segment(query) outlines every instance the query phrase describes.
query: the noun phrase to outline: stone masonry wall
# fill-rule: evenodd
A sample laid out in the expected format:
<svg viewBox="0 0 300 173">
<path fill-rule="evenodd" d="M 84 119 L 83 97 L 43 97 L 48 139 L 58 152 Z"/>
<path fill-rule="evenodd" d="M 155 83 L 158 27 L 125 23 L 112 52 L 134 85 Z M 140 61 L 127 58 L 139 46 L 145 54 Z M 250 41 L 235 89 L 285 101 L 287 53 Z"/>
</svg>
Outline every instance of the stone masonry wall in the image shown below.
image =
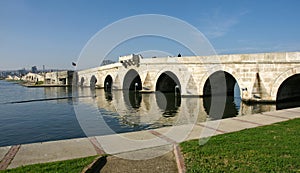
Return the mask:
<svg viewBox="0 0 300 173">
<path fill-rule="evenodd" d="M 97 79 L 97 86 L 103 88 L 105 79 L 109 74 L 113 79 L 113 89 L 122 89 L 125 75 L 131 69 L 135 69 L 140 76 L 144 90 L 155 91 L 157 81 L 160 75 L 167 71 L 171 72 L 176 75 L 180 82 L 181 95 L 199 96 L 203 95 L 203 87 L 209 76 L 218 71 L 222 70 L 232 75 L 236 80 L 241 90 L 241 96 L 243 100 L 262 101 L 275 101 L 278 89 L 284 80 L 291 76 L 300 72 L 300 52 L 287 52 L 285 53 L 271 53 L 249 54 L 220 55 L 216 56 L 203 56 L 181 57 L 152 58 L 146 59 L 140 59 L 140 65 L 128 65 L 125 67 L 120 63 L 111 64 L 109 65 L 96 68 L 78 71 L 78 79 L 84 78 L 84 86 L 89 86 L 90 79 L 94 75 Z"/>
</svg>

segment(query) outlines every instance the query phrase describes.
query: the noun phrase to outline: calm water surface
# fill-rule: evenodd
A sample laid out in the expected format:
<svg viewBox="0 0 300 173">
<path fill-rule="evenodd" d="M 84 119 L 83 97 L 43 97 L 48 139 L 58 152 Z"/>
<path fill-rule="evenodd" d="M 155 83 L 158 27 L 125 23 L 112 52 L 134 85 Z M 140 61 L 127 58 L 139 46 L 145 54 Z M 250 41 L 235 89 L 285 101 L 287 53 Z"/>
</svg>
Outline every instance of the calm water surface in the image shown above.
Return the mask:
<svg viewBox="0 0 300 173">
<path fill-rule="evenodd" d="M 75 89 L 62 87 L 42 88 L 31 88 L 23 87 L 17 84 L 0 80 L 0 146 L 57 140 L 84 137 L 85 135 L 81 127 L 74 110 L 74 106 L 80 105 L 87 110 L 91 110 L 91 114 L 87 113 L 79 116 L 88 120 L 89 122 L 89 117 L 96 115 L 90 119 L 93 123 L 90 128 L 92 129 L 101 126 L 100 119 L 103 119 L 109 127 L 118 133 L 142 130 L 189 123 L 196 121 L 201 122 L 220 118 L 211 107 L 211 98 L 184 98 L 176 97 L 174 93 L 167 94 L 159 93 L 143 94 L 132 92 L 114 91 L 111 93 L 107 93 L 102 90 L 92 90 L 88 88 L 81 88 Z M 227 97 L 223 118 L 238 116 L 274 110 L 276 109 L 276 105 L 265 105 L 261 104 L 251 105 L 246 105 L 241 102 L 239 97 Z M 104 135 L 109 133 L 100 132 L 95 130 L 91 135 Z M 55 100 L 42 100 L 50 98 L 62 98 Z M 217 100 L 214 105 L 219 107 Z M 18 101 L 30 101 L 21 103 Z"/>
</svg>

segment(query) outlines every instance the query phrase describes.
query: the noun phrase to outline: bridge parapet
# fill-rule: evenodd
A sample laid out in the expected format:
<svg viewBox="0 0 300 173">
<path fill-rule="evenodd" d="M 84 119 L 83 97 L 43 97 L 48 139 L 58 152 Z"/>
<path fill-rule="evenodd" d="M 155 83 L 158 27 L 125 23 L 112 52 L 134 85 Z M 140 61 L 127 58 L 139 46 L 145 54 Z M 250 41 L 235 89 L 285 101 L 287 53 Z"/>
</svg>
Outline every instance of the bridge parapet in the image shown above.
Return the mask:
<svg viewBox="0 0 300 173">
<path fill-rule="evenodd" d="M 141 59 L 140 62 L 142 64 L 158 64 L 162 63 L 191 64 L 218 64 L 239 63 L 256 63 L 289 63 L 293 62 L 297 63 L 300 62 L 300 52 L 285 52 L 283 53 L 269 53 L 247 54 L 235 54 L 223 55 L 201 56 L 194 56 L 172 57 L 149 58 Z"/>
</svg>

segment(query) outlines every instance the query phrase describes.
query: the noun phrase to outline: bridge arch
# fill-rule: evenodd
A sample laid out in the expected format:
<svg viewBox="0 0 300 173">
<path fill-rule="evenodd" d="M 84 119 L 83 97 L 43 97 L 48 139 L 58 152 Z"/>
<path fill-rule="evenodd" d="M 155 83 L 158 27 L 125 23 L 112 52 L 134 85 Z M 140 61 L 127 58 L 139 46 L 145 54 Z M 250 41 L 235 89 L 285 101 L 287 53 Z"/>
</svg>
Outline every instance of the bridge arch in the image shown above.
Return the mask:
<svg viewBox="0 0 300 173">
<path fill-rule="evenodd" d="M 285 80 L 283 82 L 280 86 L 278 90 L 276 100 L 279 101 L 283 101 L 288 99 L 292 99 L 296 97 L 300 97 L 300 89 L 298 85 L 299 85 L 300 81 L 300 74 L 295 74 L 289 77 Z"/>
<path fill-rule="evenodd" d="M 300 74 L 294 74 L 286 79 L 279 87 L 276 99 L 277 103 L 276 105 L 276 109 L 284 109 L 298 107 L 300 106 L 299 97 L 300 99 L 300 89 L 298 85 L 299 85 L 300 81 Z"/>
<path fill-rule="evenodd" d="M 155 96 L 156 98 L 156 103 L 159 109 L 160 109 L 164 112 L 163 115 L 165 117 L 173 117 L 176 115 L 177 111 L 181 104 L 181 99 L 182 89 L 181 91 L 182 85 L 179 80 L 180 78 L 172 71 L 161 71 L 157 76 L 155 83 L 155 91 L 159 91 L 161 92 L 156 92 Z"/>
<path fill-rule="evenodd" d="M 240 87 L 238 82 L 236 78 L 231 74 L 223 70 L 219 70 L 209 75 L 209 76 L 206 80 L 203 86 L 202 95 L 204 96 L 208 96 L 212 95 L 211 90 L 212 85 L 214 88 L 214 92 L 218 92 L 215 94 L 224 94 L 232 96 L 240 96 Z M 224 85 L 226 85 L 226 88 L 224 88 Z M 213 84 L 213 85 L 211 84 L 212 82 Z M 236 93 L 234 92 L 237 91 Z M 224 78 L 225 76 L 225 80 Z"/>
<path fill-rule="evenodd" d="M 204 95 L 204 86 L 207 81 L 211 75 L 212 76 L 215 73 L 219 71 L 223 72 L 228 75 L 232 76 L 232 78 L 234 78 L 236 82 L 239 87 L 240 90 L 239 91 L 240 95 L 242 92 L 242 87 L 246 87 L 242 85 L 244 84 L 239 81 L 241 81 L 240 79 L 241 75 L 240 77 L 232 68 L 228 68 L 227 66 L 223 66 L 222 68 L 221 66 L 214 69 L 215 70 L 208 71 L 205 73 L 200 81 L 199 85 L 198 83 L 199 89 L 198 93 L 202 96 Z"/>
<path fill-rule="evenodd" d="M 95 75 L 92 75 L 90 81 L 90 86 L 92 89 L 96 88 L 97 79 Z"/>
<path fill-rule="evenodd" d="M 180 82 L 178 78 L 173 72 L 169 71 L 163 71 L 159 76 L 156 81 L 155 88 L 156 91 L 167 92 L 176 92 L 180 94 L 181 94 L 181 86 Z"/>
<path fill-rule="evenodd" d="M 104 86 L 104 90 L 107 91 L 111 91 L 112 89 L 113 83 L 113 79 L 111 75 L 107 75 L 104 81 L 104 85 L 102 86 Z"/>
<path fill-rule="evenodd" d="M 293 77 L 295 75 L 300 74 L 300 67 L 295 67 L 297 68 L 293 68 L 286 71 L 280 75 L 275 79 L 271 89 L 271 98 L 272 100 L 276 100 L 277 102 L 277 99 L 278 93 L 282 84 L 291 77 Z"/>
<path fill-rule="evenodd" d="M 130 69 L 126 74 L 123 81 L 123 90 L 141 90 L 142 88 L 142 84 L 141 79 L 139 74 L 136 70 L 132 69 Z"/>
</svg>

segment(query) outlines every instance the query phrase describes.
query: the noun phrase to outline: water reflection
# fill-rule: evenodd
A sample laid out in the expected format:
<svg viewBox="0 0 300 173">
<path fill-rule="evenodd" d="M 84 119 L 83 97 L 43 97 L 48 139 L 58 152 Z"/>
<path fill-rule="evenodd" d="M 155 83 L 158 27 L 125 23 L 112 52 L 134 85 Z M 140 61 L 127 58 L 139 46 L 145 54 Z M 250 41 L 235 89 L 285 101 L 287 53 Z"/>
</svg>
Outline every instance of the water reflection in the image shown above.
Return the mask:
<svg viewBox="0 0 300 173">
<path fill-rule="evenodd" d="M 231 96 L 227 96 L 226 99 L 224 110 L 225 111 L 221 111 L 222 114 L 220 115 L 218 111 L 211 110 L 211 108 L 215 108 L 222 107 L 220 108 L 221 110 L 223 105 L 220 104 L 224 104 L 224 102 L 222 98 L 218 99 L 217 97 L 216 99 L 213 103 L 217 105 L 212 106 L 211 104 L 212 98 L 210 97 L 204 97 L 203 99 L 203 103 L 205 110 L 206 114 L 210 116 L 208 117 L 212 120 L 215 120 L 224 118 L 228 118 L 237 116 L 239 113 L 240 103 L 241 103 L 239 98 Z"/>
<path fill-rule="evenodd" d="M 163 112 L 162 116 L 167 117 L 175 117 L 178 112 L 178 108 L 180 107 L 181 103 L 181 97 L 179 96 L 175 93 L 167 93 L 157 92 L 155 93 L 156 97 L 156 102 L 158 106 Z"/>
<path fill-rule="evenodd" d="M 132 108 L 137 109 L 140 107 L 142 99 L 142 94 L 139 92 L 137 92 L 130 90 L 126 91 L 123 91 L 123 97 L 125 101 L 126 105 Z"/>
<path fill-rule="evenodd" d="M 119 119 L 120 124 L 126 124 L 131 127 L 142 126 L 149 128 L 154 128 L 166 126 L 170 126 L 176 124 L 192 123 L 191 117 L 192 118 L 196 119 L 198 115 L 195 110 L 191 113 L 184 113 L 187 109 L 180 110 L 181 104 L 181 98 L 177 97 L 173 94 L 161 93 L 160 92 L 149 94 L 143 94 L 138 92 L 130 91 L 125 92 L 123 91 L 118 91 L 106 92 L 103 90 L 95 90 L 90 92 L 95 92 L 96 96 L 96 100 L 98 107 L 99 111 L 102 112 L 105 110 L 105 114 L 110 114 L 114 116 L 114 118 Z M 89 95 L 88 91 L 87 89 L 85 95 Z M 184 117 L 187 115 L 192 115 L 188 117 Z M 196 104 L 193 109 L 197 108 Z"/>
<path fill-rule="evenodd" d="M 105 92 L 105 99 L 109 102 L 111 102 L 113 98 L 112 92 L 110 90 L 109 92 Z"/>
<path fill-rule="evenodd" d="M 0 115 L 1 119 L 0 124 L 0 146 L 5 146 L 21 144 L 47 141 L 60 140 L 64 139 L 84 137 L 84 134 L 79 125 L 74 112 L 73 103 L 71 98 L 72 94 L 70 88 L 61 87 L 41 88 L 29 88 L 4 81 L 0 81 L 0 86 L 1 90 L 0 97 L 3 103 L 8 102 L 29 101 L 27 102 L 23 102 L 7 104 L 0 104 Z M 46 100 L 50 98 L 67 98 L 69 99 Z"/>
<path fill-rule="evenodd" d="M 255 105 L 247 105 L 241 102 L 240 97 L 228 96 L 226 99 L 226 104 L 221 116 L 210 110 L 222 106 L 217 104 L 225 104 L 216 99 L 215 105 L 211 105 L 211 97 L 197 98 L 184 98 L 176 96 L 174 93 L 165 93 L 157 92 L 148 94 L 132 91 L 126 91 L 113 90 L 109 92 L 106 92 L 102 89 L 91 90 L 88 88 L 84 88 L 79 90 L 79 95 L 85 95 L 98 96 L 96 97 L 91 97 L 88 99 L 84 99 L 85 102 L 96 103 L 101 114 L 108 122 L 107 124 L 119 132 L 139 130 L 145 129 L 162 127 L 166 126 L 179 125 L 223 118 L 226 118 L 243 115 L 257 113 L 264 111 L 270 111 L 275 109 L 275 105 L 263 105 L 259 104 Z"/>
<path fill-rule="evenodd" d="M 240 111 L 242 112 L 239 114 L 244 115 L 248 115 L 255 114 L 263 112 L 268 112 L 277 110 L 276 109 L 276 105 L 274 104 L 270 104 L 254 103 L 250 104 L 246 103 L 242 103 L 241 106 Z"/>
<path fill-rule="evenodd" d="M 67 98 L 65 99 L 57 99 L 56 102 L 59 103 L 67 103 L 72 105 L 73 100 L 72 99 L 72 88 L 70 87 L 45 87 L 44 90 L 44 97 L 45 99 L 54 98 Z"/>
</svg>

